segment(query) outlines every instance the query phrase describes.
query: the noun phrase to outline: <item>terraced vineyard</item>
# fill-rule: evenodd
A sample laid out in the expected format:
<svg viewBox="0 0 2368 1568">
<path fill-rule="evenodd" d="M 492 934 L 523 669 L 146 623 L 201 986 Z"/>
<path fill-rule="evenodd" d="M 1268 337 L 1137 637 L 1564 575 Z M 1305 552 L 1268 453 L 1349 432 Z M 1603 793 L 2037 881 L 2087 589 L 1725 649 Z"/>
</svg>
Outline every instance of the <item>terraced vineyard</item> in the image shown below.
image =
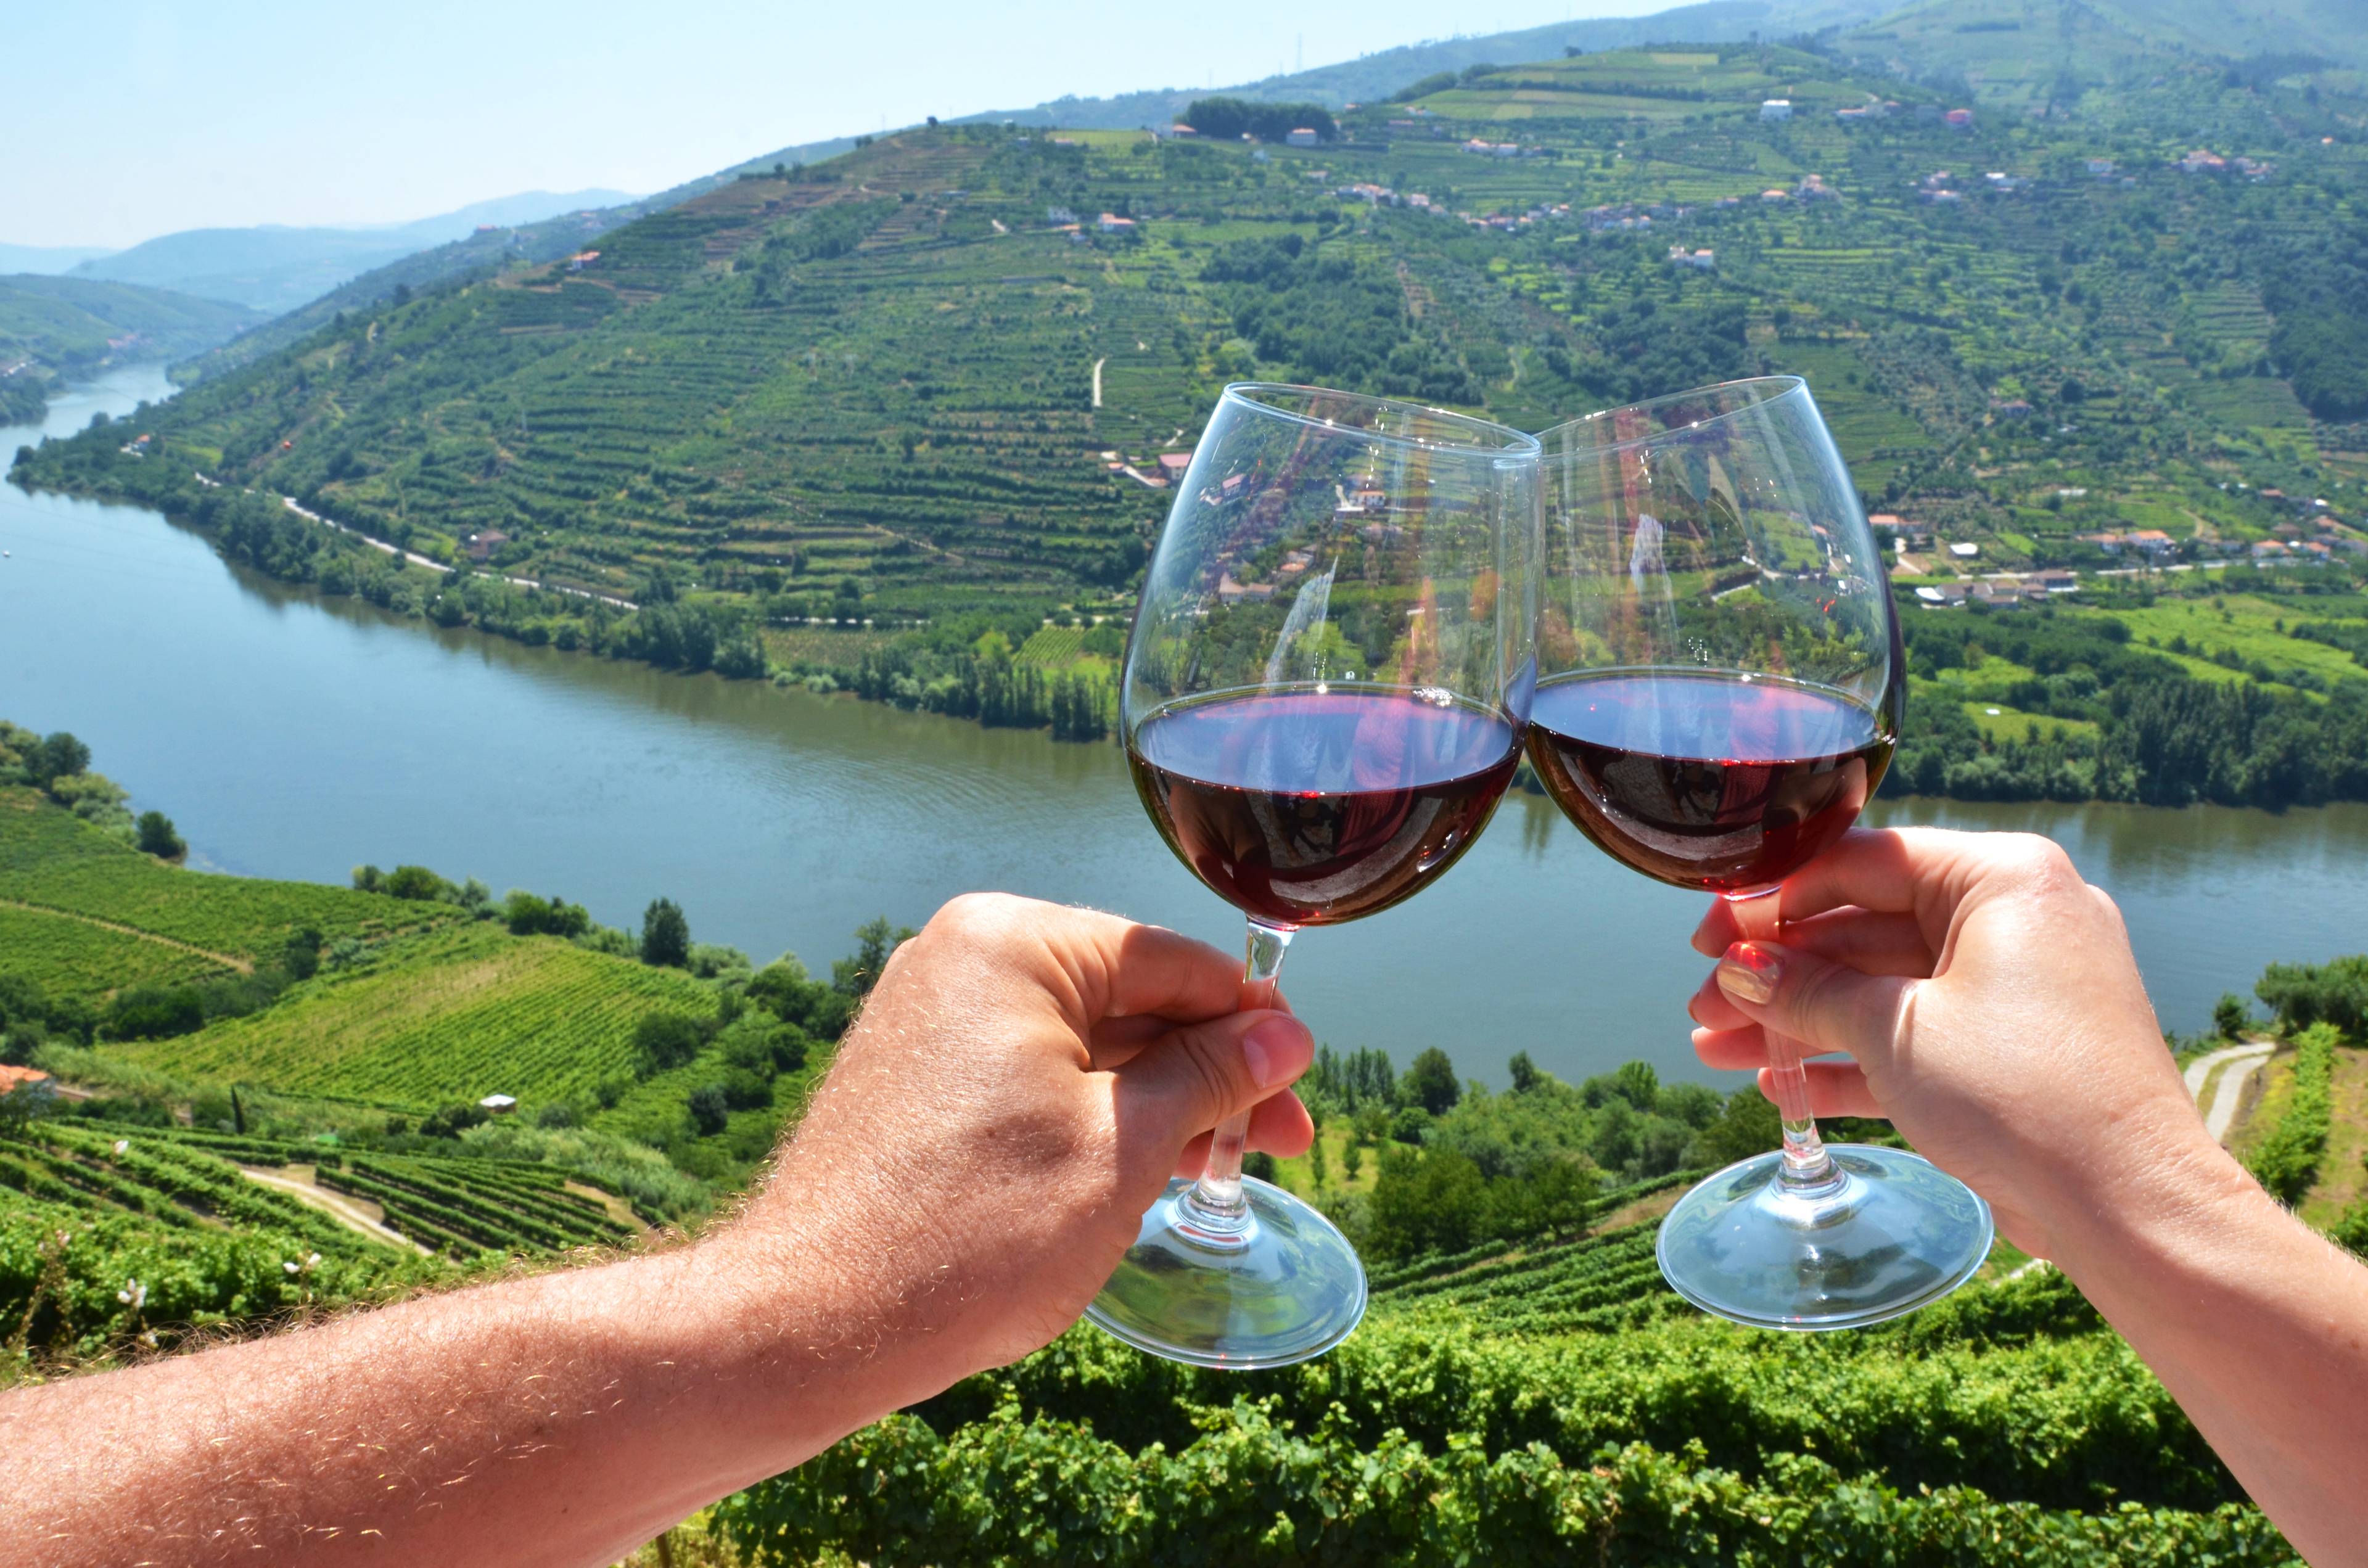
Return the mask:
<svg viewBox="0 0 2368 1568">
<path fill-rule="evenodd" d="M 91 999 L 129 984 L 179 983 L 218 977 L 233 971 L 211 956 L 179 946 L 105 926 L 58 911 L 0 903 L 0 971 L 31 981 L 48 995 Z"/>
<path fill-rule="evenodd" d="M 280 951 L 291 932 L 309 926 L 331 941 L 441 925 L 462 916 L 449 905 L 406 902 L 321 884 L 211 876 L 167 866 L 113 839 L 26 788 L 0 787 L 0 904 L 17 903 L 127 929 L 131 940 L 155 938 L 165 952 L 141 956 L 131 969 L 188 973 L 188 954 L 167 944 L 180 944 L 242 966 Z M 105 989 L 101 951 L 124 951 L 97 936 L 88 962 L 65 956 L 68 939 L 52 932 L 34 944 L 28 962 L 84 990 Z M 11 948 L 0 944 L 0 967 L 15 968 Z"/>
<path fill-rule="evenodd" d="M 188 1036 L 120 1049 L 130 1059 L 180 1076 L 262 1085 L 421 1110 L 503 1092 L 543 1101 L 592 1098 L 603 1085 L 633 1074 L 633 1028 L 652 1012 L 712 1015 L 713 996 L 688 975 L 585 949 L 553 937 L 515 937 L 495 926 L 479 924 L 410 938 L 369 963 L 307 981 L 262 1014 L 221 1021 Z"/>
<path fill-rule="evenodd" d="M 1493 1243 L 1459 1255 L 1428 1256 L 1372 1271 L 1370 1282 L 1376 1306 L 1392 1312 L 1445 1312 L 1470 1331 L 1522 1335 L 1615 1331 L 1689 1309 L 1662 1281 L 1654 1255 L 1658 1215 L 1562 1242 L 1548 1236 L 1513 1247 Z M 1614 1190 L 1593 1201 L 1584 1212 L 1582 1225 L 1593 1225 L 1656 1197 L 1683 1189 L 1703 1173 L 1679 1172 Z"/>
</svg>

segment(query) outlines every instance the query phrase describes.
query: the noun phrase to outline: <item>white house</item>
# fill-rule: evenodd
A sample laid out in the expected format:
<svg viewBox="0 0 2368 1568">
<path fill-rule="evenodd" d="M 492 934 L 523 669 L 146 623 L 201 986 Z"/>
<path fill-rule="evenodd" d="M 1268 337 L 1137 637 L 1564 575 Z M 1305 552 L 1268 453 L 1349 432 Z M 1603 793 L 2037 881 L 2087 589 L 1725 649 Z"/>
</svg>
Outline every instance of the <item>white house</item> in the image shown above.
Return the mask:
<svg viewBox="0 0 2368 1568">
<path fill-rule="evenodd" d="M 1780 98 L 1765 99 L 1760 107 L 1760 119 L 1764 122 L 1788 121 L 1793 116 L 1793 106 L 1789 99 Z"/>
<path fill-rule="evenodd" d="M 1317 145 L 1319 141 L 1318 133 L 1314 128 L 1292 128 L 1286 136 L 1287 144 L 1295 147 L 1313 147 Z"/>
</svg>

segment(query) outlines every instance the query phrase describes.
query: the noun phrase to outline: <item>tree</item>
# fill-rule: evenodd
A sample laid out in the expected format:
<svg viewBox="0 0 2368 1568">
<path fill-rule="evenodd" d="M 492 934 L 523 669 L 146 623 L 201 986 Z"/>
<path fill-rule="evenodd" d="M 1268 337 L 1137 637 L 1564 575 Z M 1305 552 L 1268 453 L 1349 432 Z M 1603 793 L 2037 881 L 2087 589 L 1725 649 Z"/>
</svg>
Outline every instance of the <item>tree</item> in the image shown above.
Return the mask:
<svg viewBox="0 0 2368 1568">
<path fill-rule="evenodd" d="M 1518 1093 L 1526 1092 L 1535 1087 L 1541 1077 L 1540 1072 L 1527 1051 L 1523 1051 L 1515 1053 L 1508 1063 L 1508 1071 L 1513 1090 Z"/>
<path fill-rule="evenodd" d="M 649 965 L 678 968 L 687 966 L 691 938 L 686 916 L 672 900 L 661 897 L 653 901 L 644 913 L 640 948 L 641 960 Z"/>
<path fill-rule="evenodd" d="M 1452 1062 L 1443 1051 L 1433 1046 L 1417 1056 L 1399 1085 L 1400 1093 L 1408 1103 L 1417 1104 L 1437 1118 L 1453 1108 L 1461 1097 L 1461 1085 Z"/>
<path fill-rule="evenodd" d="M 55 778 L 78 775 L 87 772 L 91 760 L 90 748 L 69 732 L 58 732 L 48 736 L 27 755 L 26 765 L 35 783 L 46 787 Z"/>
<path fill-rule="evenodd" d="M 450 884 L 430 869 L 414 865 L 399 866 L 385 877 L 380 890 L 395 897 L 418 902 L 431 902 L 442 899 L 453 892 Z"/>
<path fill-rule="evenodd" d="M 636 1024 L 634 1040 L 636 1054 L 644 1077 L 673 1068 L 692 1060 L 707 1039 L 696 1019 L 679 1013 L 657 1013 L 645 1016 Z"/>
<path fill-rule="evenodd" d="M 694 1128 L 701 1136 L 711 1136 L 723 1131 L 728 1123 L 730 1108 L 725 1088 L 722 1084 L 710 1084 L 693 1090 L 689 1097 L 688 1110 Z"/>
<path fill-rule="evenodd" d="M 142 814 L 137 820 L 137 844 L 142 852 L 165 859 L 176 859 L 185 854 L 187 846 L 177 835 L 170 818 L 161 812 L 152 810 Z"/>
<path fill-rule="evenodd" d="M 858 950 L 854 956 L 833 963 L 833 986 L 843 994 L 857 998 L 867 995 L 881 975 L 894 948 L 916 935 L 911 927 L 893 927 L 883 915 L 857 929 Z"/>
<path fill-rule="evenodd" d="M 2225 993 L 2214 1007 L 2214 1020 L 2215 1031 L 2221 1038 L 2237 1039 L 2249 1023 L 2248 1010 L 2243 999 L 2234 993 Z"/>
</svg>

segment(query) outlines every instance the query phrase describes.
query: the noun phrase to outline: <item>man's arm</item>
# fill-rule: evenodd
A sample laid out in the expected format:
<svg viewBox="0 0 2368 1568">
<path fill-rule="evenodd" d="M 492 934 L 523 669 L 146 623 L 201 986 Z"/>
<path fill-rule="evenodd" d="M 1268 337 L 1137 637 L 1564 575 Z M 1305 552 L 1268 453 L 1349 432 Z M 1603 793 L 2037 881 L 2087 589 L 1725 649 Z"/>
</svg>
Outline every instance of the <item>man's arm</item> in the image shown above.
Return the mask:
<svg viewBox="0 0 2368 1568">
<path fill-rule="evenodd" d="M 609 1562 L 711 1500 L 801 1462 L 857 1426 L 1049 1341 L 1077 1316 L 1135 1233 L 1137 1216 L 1216 1120 L 1254 1102 L 1253 1142 L 1281 1153 L 1304 1149 L 1306 1114 L 1281 1087 L 1306 1069 L 1313 1041 L 1287 1013 L 1235 1013 L 1240 962 L 1201 944 L 1111 917 L 1010 899 L 958 900 L 897 953 L 770 1180 L 736 1221 L 680 1250 L 428 1297 L 298 1333 L 0 1395 L 0 1562 L 50 1565 L 298 1562 L 369 1539 L 379 1563 L 584 1564 Z"/>
<path fill-rule="evenodd" d="M 1889 1116 L 1919 1151 L 1988 1198 L 2009 1239 L 2061 1267 L 2156 1372 L 2254 1499 L 2311 1563 L 2368 1562 L 2368 1270 L 2280 1208 L 2206 1131 L 2164 1046 L 2117 912 L 2051 842 L 2024 836 L 1912 831 L 1855 834 L 1782 890 L 1787 929 L 1781 943 L 1746 943 L 1723 906 L 1705 918 L 1695 945 L 1722 962 L 1692 1004 L 1698 1051 L 1712 1066 L 1759 1067 L 1768 1060 L 1760 1024 L 1850 1059 L 1809 1064 L 1818 1114 Z"/>
</svg>

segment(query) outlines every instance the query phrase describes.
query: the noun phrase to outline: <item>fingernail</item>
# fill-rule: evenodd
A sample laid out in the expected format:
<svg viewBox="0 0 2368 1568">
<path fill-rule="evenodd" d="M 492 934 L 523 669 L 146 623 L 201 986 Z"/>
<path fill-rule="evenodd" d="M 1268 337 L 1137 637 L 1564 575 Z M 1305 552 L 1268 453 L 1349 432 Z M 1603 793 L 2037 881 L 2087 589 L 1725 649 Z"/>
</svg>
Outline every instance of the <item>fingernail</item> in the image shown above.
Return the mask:
<svg viewBox="0 0 2368 1568">
<path fill-rule="evenodd" d="M 1295 1079 L 1304 1073 L 1313 1057 L 1313 1039 L 1306 1028 L 1287 1016 L 1276 1016 L 1256 1025 L 1243 1037 L 1242 1051 L 1251 1075 L 1260 1088 L 1275 1087 Z"/>
<path fill-rule="evenodd" d="M 1780 959 L 1764 948 L 1748 941 L 1732 944 L 1715 969 L 1715 978 L 1722 990 L 1738 1000 L 1759 1005 L 1770 1003 L 1782 971 Z"/>
</svg>

